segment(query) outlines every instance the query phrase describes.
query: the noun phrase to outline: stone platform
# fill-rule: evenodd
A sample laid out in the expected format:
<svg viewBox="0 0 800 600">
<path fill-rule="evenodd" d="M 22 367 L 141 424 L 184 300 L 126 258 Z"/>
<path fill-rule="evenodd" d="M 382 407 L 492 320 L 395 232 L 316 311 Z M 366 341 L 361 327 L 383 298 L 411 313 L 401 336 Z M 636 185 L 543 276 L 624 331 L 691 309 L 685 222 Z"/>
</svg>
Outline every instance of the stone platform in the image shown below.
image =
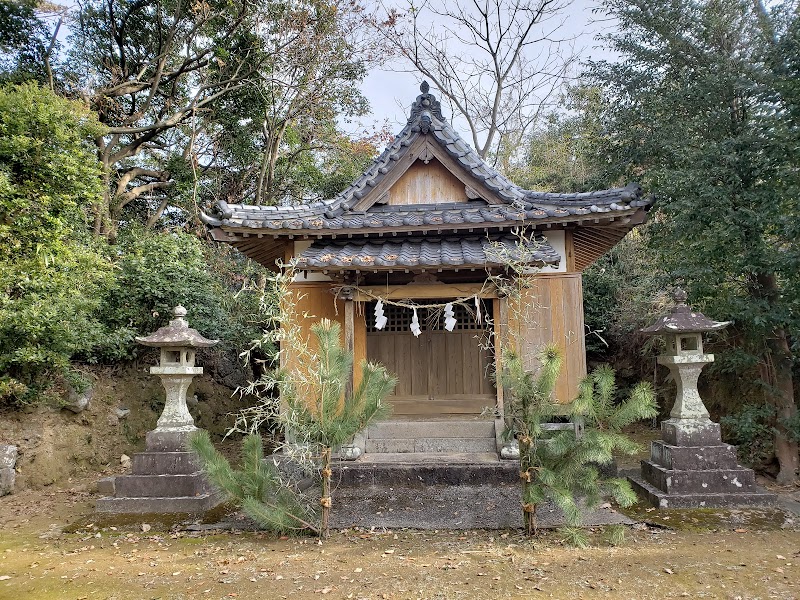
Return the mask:
<svg viewBox="0 0 800 600">
<path fill-rule="evenodd" d="M 334 463 L 332 483 L 335 489 L 331 526 L 335 528 L 370 527 L 432 529 L 500 529 L 522 527 L 521 492 L 518 461 L 500 460 L 497 453 L 368 453 L 355 461 Z M 585 525 L 632 523 L 630 519 L 615 511 L 607 503 L 585 515 Z M 564 521 L 562 512 L 551 503 L 544 501 L 537 512 L 538 525 L 545 528 L 561 526 Z"/>
<path fill-rule="evenodd" d="M 194 453 L 183 451 L 148 451 L 133 455 L 131 474 L 101 480 L 98 485 L 100 492 L 108 495 L 99 499 L 96 505 L 96 510 L 101 513 L 128 514 L 161 514 L 180 513 L 200 515 L 213 509 L 221 503 L 221 499 L 207 481 L 200 468 Z"/>
<path fill-rule="evenodd" d="M 416 487 L 430 485 L 443 485 L 516 484 L 519 480 L 519 465 L 517 461 L 500 461 L 496 452 L 486 453 L 417 453 L 384 453 L 366 454 L 356 461 L 337 463 L 334 468 L 333 482 L 344 487 L 354 487 L 375 485 Z"/>
<path fill-rule="evenodd" d="M 719 425 L 705 419 L 700 423 L 686 424 L 677 419 L 671 419 L 662 423 L 662 440 L 652 442 L 650 460 L 641 461 L 641 475 L 628 476 L 634 488 L 649 503 L 660 508 L 725 508 L 767 506 L 775 505 L 777 498 L 775 494 L 768 493 L 756 485 L 754 472 L 738 464 L 735 447 L 721 442 Z"/>
</svg>

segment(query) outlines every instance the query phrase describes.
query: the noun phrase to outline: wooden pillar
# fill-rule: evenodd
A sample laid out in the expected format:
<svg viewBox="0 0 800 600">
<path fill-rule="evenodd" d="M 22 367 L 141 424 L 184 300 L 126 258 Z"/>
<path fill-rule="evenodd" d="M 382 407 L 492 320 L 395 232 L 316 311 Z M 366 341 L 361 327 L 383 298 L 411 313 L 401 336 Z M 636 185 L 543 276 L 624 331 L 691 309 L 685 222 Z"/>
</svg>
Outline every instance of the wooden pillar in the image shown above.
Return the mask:
<svg viewBox="0 0 800 600">
<path fill-rule="evenodd" d="M 498 380 L 502 369 L 502 355 L 508 342 L 508 307 L 507 298 L 503 296 L 494 300 L 494 313 L 496 317 L 494 350 L 495 352 L 495 370 Z M 497 395 L 497 410 L 501 419 L 504 418 L 504 390 L 502 385 L 498 381 L 496 387 Z"/>
<path fill-rule="evenodd" d="M 344 300 L 344 342 L 346 351 L 354 358 L 355 342 L 354 326 L 355 314 L 355 307 L 353 297 L 353 290 L 350 288 L 344 288 L 341 295 Z M 354 376 L 355 360 L 353 360 L 345 387 L 345 396 L 352 396 L 354 388 Z"/>
</svg>

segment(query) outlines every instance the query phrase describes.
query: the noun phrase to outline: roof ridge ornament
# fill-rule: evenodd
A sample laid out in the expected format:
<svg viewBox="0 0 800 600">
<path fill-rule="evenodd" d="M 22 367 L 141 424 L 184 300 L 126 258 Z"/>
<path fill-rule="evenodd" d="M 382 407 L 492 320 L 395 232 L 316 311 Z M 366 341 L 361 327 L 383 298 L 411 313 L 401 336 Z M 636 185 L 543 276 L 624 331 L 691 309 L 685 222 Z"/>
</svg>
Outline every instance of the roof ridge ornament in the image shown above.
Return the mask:
<svg viewBox="0 0 800 600">
<path fill-rule="evenodd" d="M 422 117 L 428 117 L 423 119 L 426 123 L 423 133 L 427 133 L 430 126 L 430 116 L 434 117 L 440 121 L 445 121 L 441 111 L 441 105 L 439 101 L 433 94 L 429 93 L 430 87 L 427 81 L 423 81 L 420 86 L 421 95 L 420 93 L 412 105 L 408 122 L 411 123 Z"/>
</svg>

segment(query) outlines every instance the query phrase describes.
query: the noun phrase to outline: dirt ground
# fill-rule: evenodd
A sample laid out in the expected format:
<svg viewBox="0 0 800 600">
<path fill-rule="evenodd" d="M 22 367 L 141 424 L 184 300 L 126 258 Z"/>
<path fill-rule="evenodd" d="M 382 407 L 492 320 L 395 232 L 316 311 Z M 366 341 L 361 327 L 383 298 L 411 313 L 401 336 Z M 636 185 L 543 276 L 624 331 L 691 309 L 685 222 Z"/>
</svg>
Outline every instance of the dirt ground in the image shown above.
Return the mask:
<svg viewBox="0 0 800 600">
<path fill-rule="evenodd" d="M 95 497 L 88 481 L 73 481 L 72 487 L 26 490 L 0 499 L 0 600 L 44 599 L 113 599 L 342 598 L 365 599 L 616 598 L 635 599 L 690 598 L 800 598 L 800 518 L 778 511 L 655 511 L 642 508 L 636 516 L 645 522 L 629 527 L 625 544 L 614 548 L 602 542 L 602 530 L 593 530 L 593 545 L 586 549 L 565 548 L 556 532 L 548 530 L 532 541 L 515 531 L 440 531 L 347 529 L 334 532 L 326 542 L 300 537 L 281 537 L 254 532 L 169 528 L 138 520 L 114 527 L 92 522 Z"/>
<path fill-rule="evenodd" d="M 256 532 L 168 527 L 139 519 L 112 526 L 95 521 L 96 481 L 101 476 L 120 472 L 119 455 L 142 449 L 144 432 L 152 428 L 163 400 L 160 386 L 141 368 L 135 372 L 97 377 L 91 408 L 78 415 L 45 407 L 34 413 L 0 414 L 0 441 L 20 446 L 16 493 L 0 498 L 0 600 L 307 598 L 399 599 L 590 598 L 658 599 L 667 598 L 800 598 L 800 517 L 777 511 L 656 511 L 643 508 L 628 515 L 640 523 L 627 528 L 627 542 L 616 548 L 603 543 L 601 528 L 593 529 L 590 549 L 565 548 L 555 531 L 546 531 L 531 541 L 517 531 L 461 530 L 442 531 L 341 529 L 324 542 L 302 537 L 281 538 Z M 197 386 L 196 420 L 218 437 L 237 401 L 225 387 L 207 380 Z M 644 427 L 634 435 L 646 447 L 654 432 Z M 114 416 L 117 406 L 132 409 L 124 420 Z M 636 467 L 637 456 L 619 467 Z"/>
</svg>

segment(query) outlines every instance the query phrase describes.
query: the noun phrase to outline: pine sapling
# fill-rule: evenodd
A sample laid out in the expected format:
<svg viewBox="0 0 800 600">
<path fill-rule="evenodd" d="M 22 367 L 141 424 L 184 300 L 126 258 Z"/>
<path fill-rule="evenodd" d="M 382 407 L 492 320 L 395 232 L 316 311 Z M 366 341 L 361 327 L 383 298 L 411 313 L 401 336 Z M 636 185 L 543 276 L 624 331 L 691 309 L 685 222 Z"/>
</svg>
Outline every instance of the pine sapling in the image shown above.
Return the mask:
<svg viewBox="0 0 800 600">
<path fill-rule="evenodd" d="M 525 370 L 521 357 L 511 350 L 506 352 L 499 381 L 509 393 L 508 426 L 519 441 L 524 527 L 527 534 L 533 535 L 537 529 L 536 508 L 548 499 L 563 512 L 565 523 L 562 534 L 566 543 L 579 546 L 587 543 L 580 528 L 583 510 L 595 508 L 604 496 L 610 494 L 622 506 L 631 505 L 636 498 L 628 482 L 620 478 L 602 478 L 598 466 L 613 462 L 614 453 L 635 453 L 639 448 L 621 432 L 622 428 L 634 421 L 655 416 L 654 394 L 647 383 L 636 385 L 627 400 L 617 403 L 613 369 L 599 367 L 581 383 L 579 398 L 567 406 L 554 404 L 552 394 L 561 364 L 560 351 L 552 345 L 545 348 L 539 357 L 540 367 L 537 375 Z M 577 437 L 574 431 L 549 432 L 543 425 L 555 415 L 565 411 L 572 418 L 584 417 L 586 424 L 583 434 Z"/>
<path fill-rule="evenodd" d="M 307 372 L 302 386 L 296 382 L 291 370 L 285 370 L 279 378 L 283 408 L 281 418 L 298 443 L 305 445 L 319 456 L 321 483 L 321 514 L 320 535 L 328 536 L 331 505 L 331 459 L 333 450 L 350 441 L 354 435 L 376 420 L 386 415 L 388 411 L 383 401 L 393 390 L 397 381 L 383 366 L 365 361 L 361 362 L 361 382 L 352 394 L 344 394 L 354 358 L 343 348 L 340 340 L 341 328 L 338 323 L 324 319 L 312 325 L 311 332 L 317 343 L 318 350 L 311 364 L 305 366 Z"/>
<path fill-rule="evenodd" d="M 262 437 L 257 434 L 249 434 L 242 440 L 241 469 L 234 469 L 223 455 L 215 449 L 207 431 L 199 430 L 192 435 L 189 442 L 191 449 L 197 453 L 203 468 L 212 484 L 225 495 L 226 499 L 241 507 L 246 514 L 264 528 L 279 533 L 286 533 L 292 531 L 307 530 L 318 534 L 318 527 L 312 524 L 313 515 L 292 490 L 282 482 L 275 465 L 264 459 Z"/>
</svg>

